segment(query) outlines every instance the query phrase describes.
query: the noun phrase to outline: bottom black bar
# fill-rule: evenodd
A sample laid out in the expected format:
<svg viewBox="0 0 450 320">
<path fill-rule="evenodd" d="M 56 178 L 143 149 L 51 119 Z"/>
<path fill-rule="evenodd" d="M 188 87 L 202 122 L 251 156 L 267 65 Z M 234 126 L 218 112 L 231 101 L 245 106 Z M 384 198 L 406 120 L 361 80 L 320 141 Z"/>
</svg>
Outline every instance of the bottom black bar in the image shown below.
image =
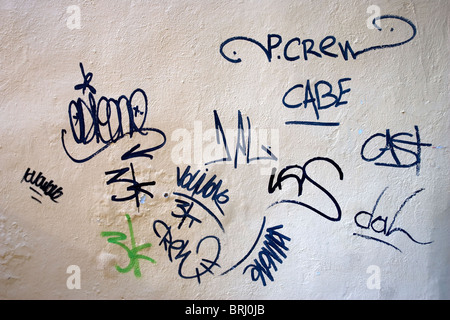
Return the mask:
<svg viewBox="0 0 450 320">
<path fill-rule="evenodd" d="M 119 300 L 68 300 L 50 301 L 54 304 L 50 307 L 47 300 L 12 300 L 8 301 L 2 300 L 0 304 L 6 310 L 10 307 L 16 310 L 31 310 L 35 318 L 41 314 L 46 316 L 57 315 L 77 319 L 77 315 L 84 318 L 98 317 L 103 320 L 109 319 L 113 320 L 122 319 L 126 320 L 149 319 L 255 319 L 273 319 L 277 320 L 292 319 L 298 319 L 305 317 L 321 315 L 324 317 L 329 315 L 335 318 L 339 316 L 348 316 L 349 312 L 361 315 L 357 310 L 389 310 L 390 315 L 406 315 L 408 310 L 413 312 L 419 308 L 425 308 L 429 306 L 419 304 L 434 303 L 433 310 L 438 306 L 435 302 L 445 302 L 445 300 L 424 301 L 408 300 L 314 300 Z M 19 304 L 24 304 L 27 308 L 20 308 Z M 443 307 L 442 303 L 438 305 Z"/>
</svg>

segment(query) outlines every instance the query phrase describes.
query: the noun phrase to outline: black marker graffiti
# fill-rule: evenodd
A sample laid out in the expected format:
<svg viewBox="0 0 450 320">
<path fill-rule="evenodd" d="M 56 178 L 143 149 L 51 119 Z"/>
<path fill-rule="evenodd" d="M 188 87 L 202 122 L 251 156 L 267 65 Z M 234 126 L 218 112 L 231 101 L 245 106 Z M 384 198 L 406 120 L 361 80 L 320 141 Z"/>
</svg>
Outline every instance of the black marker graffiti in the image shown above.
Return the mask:
<svg viewBox="0 0 450 320">
<path fill-rule="evenodd" d="M 64 150 L 69 158 L 73 161 L 79 163 L 86 162 L 94 157 L 114 143 L 128 135 L 131 139 L 134 134 L 146 135 L 150 132 L 155 133 L 162 139 L 162 142 L 151 148 L 140 151 L 145 154 L 163 147 L 166 142 L 166 137 L 163 131 L 158 129 L 145 127 L 145 122 L 148 115 L 148 99 L 145 91 L 139 88 L 134 90 L 129 97 L 122 95 L 117 99 L 102 96 L 96 101 L 95 95 L 97 91 L 90 83 L 94 74 L 90 72 L 86 74 L 82 63 L 80 63 L 80 67 L 83 78 L 83 83 L 74 86 L 74 90 L 81 90 L 83 95 L 88 88 L 88 103 L 81 98 L 73 100 L 69 103 L 68 110 L 69 120 L 72 136 L 76 144 L 80 144 L 87 145 L 91 143 L 101 144 L 100 149 L 88 156 L 81 159 L 78 159 L 71 155 L 66 146 L 65 137 L 67 130 L 61 129 L 61 139 Z"/>
<path fill-rule="evenodd" d="M 92 84 L 93 73 L 86 73 L 82 63 L 79 63 L 83 82 L 74 86 L 74 90 L 80 90 L 83 97 L 70 101 L 68 108 L 70 129 L 74 143 L 83 145 L 98 144 L 98 150 L 86 156 L 75 157 L 67 148 L 67 130 L 61 129 L 61 139 L 64 150 L 71 160 L 78 163 L 86 162 L 126 136 L 155 134 L 159 141 L 147 149 L 137 144 L 122 155 L 121 160 L 127 161 L 127 166 L 104 172 L 110 177 L 106 184 L 125 183 L 130 194 L 120 197 L 113 195 L 111 201 L 125 201 L 134 200 L 139 211 L 141 193 L 153 199 L 154 194 L 145 188 L 156 185 L 156 181 L 144 181 L 137 179 L 131 159 L 140 158 L 153 159 L 152 153 L 165 145 L 166 137 L 163 131 L 146 125 L 149 114 L 147 93 L 138 87 L 128 96 L 122 95 L 118 98 L 96 97 L 97 91 Z M 267 46 L 249 37 L 232 37 L 221 43 L 219 51 L 223 58 L 232 63 L 242 63 L 236 51 L 227 50 L 238 41 L 252 44 L 262 50 L 269 63 L 275 57 L 280 60 L 292 61 L 342 57 L 346 62 L 370 51 L 400 46 L 415 38 L 417 31 L 415 25 L 408 19 L 392 15 L 384 15 L 374 19 L 372 23 L 380 31 L 377 21 L 389 19 L 406 24 L 412 29 L 412 36 L 400 42 L 378 45 L 355 51 L 348 41 L 340 42 L 332 35 L 324 37 L 318 45 L 311 39 L 293 38 L 284 43 L 282 36 L 277 34 L 267 34 Z M 298 187 L 297 197 L 274 202 L 268 208 L 285 204 L 292 204 L 304 207 L 328 220 L 335 222 L 341 220 L 342 210 L 336 198 L 313 177 L 309 165 L 328 163 L 337 171 L 337 178 L 343 180 L 343 172 L 338 164 L 331 159 L 323 157 L 309 159 L 304 165 L 288 165 L 278 172 L 273 168 L 268 184 L 268 194 L 280 190 L 287 181 L 295 181 Z M 203 222 L 193 211 L 198 206 L 211 216 L 224 233 L 224 228 L 218 214 L 203 204 L 206 200 L 211 201 L 219 213 L 224 216 L 223 206 L 229 201 L 228 189 L 222 188 L 223 181 L 215 175 L 194 171 L 188 166 L 183 170 L 177 167 L 177 186 L 182 190 L 174 191 L 176 208 L 171 214 L 171 218 L 179 219 L 177 229 L 196 226 Z M 170 262 L 178 262 L 178 275 L 184 279 L 196 279 L 200 285 L 203 275 L 216 273 L 221 250 L 221 240 L 214 235 L 203 236 L 192 246 L 192 240 L 176 236 L 176 227 L 158 219 L 153 222 L 153 232 L 160 239 L 159 246 L 164 248 Z M 309 80 L 304 84 L 296 84 L 285 92 L 281 102 L 287 108 L 312 107 L 317 121 L 285 121 L 286 125 L 338 126 L 340 122 L 329 122 L 319 121 L 322 110 L 347 104 L 343 96 L 352 90 L 344 85 L 352 79 L 347 77 L 338 80 L 334 88 L 329 82 L 322 80 L 312 85 Z M 274 281 L 273 273 L 287 257 L 287 242 L 292 240 L 281 232 L 283 224 L 265 229 L 266 221 L 265 216 L 256 239 L 248 252 L 236 263 L 220 275 L 225 275 L 246 261 L 254 251 L 265 230 L 264 241 L 257 257 L 243 269 L 244 275 L 249 269 L 252 281 L 260 281 L 266 287 L 267 280 Z M 365 161 L 376 161 L 389 150 L 394 162 L 376 162 L 375 165 L 398 167 L 416 167 L 417 176 L 420 170 L 421 147 L 432 145 L 420 142 L 419 129 L 416 125 L 416 142 L 398 138 L 402 136 L 413 137 L 410 133 L 399 133 L 391 136 L 388 129 L 384 135 L 379 133 L 372 136 L 362 145 L 361 156 Z M 236 143 L 231 148 L 226 138 L 218 112 L 214 109 L 214 123 L 216 131 L 216 143 L 223 146 L 225 156 L 204 164 L 209 165 L 222 162 L 232 162 L 237 169 L 238 160 L 244 158 L 247 164 L 260 160 L 279 161 L 269 146 L 263 145 L 259 146 L 265 153 L 263 157 L 250 154 L 252 140 L 250 117 L 244 118 L 238 110 Z M 387 229 L 387 217 L 374 217 L 375 211 L 386 189 L 379 196 L 371 213 L 361 211 L 353 217 L 358 228 L 367 229 L 389 236 L 396 232 L 404 233 L 414 242 L 422 245 L 432 243 L 416 241 L 405 229 L 393 226 L 397 217 L 407 203 L 424 189 L 418 190 L 404 201 Z M 302 198 L 305 181 L 311 185 L 333 203 L 336 212 L 331 213 L 306 203 Z M 35 172 L 31 174 L 28 169 L 22 180 L 41 188 L 53 201 L 62 195 L 62 188 L 54 190 L 52 184 L 37 183 L 38 178 L 33 180 Z M 367 156 L 366 147 L 379 136 L 386 140 L 385 145 L 375 157 Z M 107 241 L 124 247 L 124 233 L 110 232 L 101 235 L 111 237 Z M 382 242 L 400 251 L 397 247 L 381 239 L 357 233 L 353 235 Z M 407 162 L 397 156 L 397 150 L 414 156 L 414 160 Z M 130 265 L 122 270 L 129 270 L 138 258 L 152 258 L 136 255 L 132 258 L 130 254 Z M 304 88 L 304 99 L 295 99 L 295 95 L 300 88 Z M 417 152 L 398 146 L 407 145 L 415 147 Z M 366 225 L 360 220 L 363 216 L 371 217 Z M 147 244 L 135 249 L 148 248 Z M 383 223 L 383 228 L 378 228 L 378 223 Z M 131 232 L 131 221 L 127 215 Z M 30 187 L 35 193 L 40 192 Z"/>
<path fill-rule="evenodd" d="M 121 202 L 128 201 L 134 199 L 139 212 L 140 204 L 144 203 L 144 200 L 147 195 L 151 198 L 155 196 L 149 191 L 144 189 L 144 187 L 153 186 L 157 183 L 153 181 L 138 182 L 135 172 L 134 165 L 131 161 L 128 167 L 107 171 L 106 170 L 105 175 L 113 175 L 107 182 L 107 186 L 114 183 L 124 183 L 128 184 L 126 190 L 131 192 L 131 194 L 125 197 L 119 197 L 115 195 L 110 196 L 112 201 Z M 153 160 L 153 155 L 148 153 L 160 148 L 152 148 L 139 150 L 141 144 L 137 144 L 124 153 L 121 157 L 121 160 L 125 161 L 130 159 L 143 158 L 147 160 Z M 132 177 L 130 179 L 123 176 L 130 172 Z M 140 197 L 140 193 L 144 193 L 144 197 Z"/>
<path fill-rule="evenodd" d="M 403 228 L 398 227 L 394 227 L 394 223 L 395 223 L 398 216 L 408 202 L 424 190 L 423 188 L 416 191 L 413 194 L 406 198 L 400 207 L 395 214 L 388 228 L 387 227 L 388 216 L 384 217 L 380 216 L 374 217 L 375 212 L 380 201 L 384 194 L 388 188 L 386 187 L 381 193 L 377 199 L 372 211 L 373 212 L 361 211 L 355 215 L 354 220 L 356 224 L 359 228 L 366 229 L 370 229 L 376 233 L 382 233 L 385 237 L 389 237 L 395 232 L 400 232 L 406 235 L 409 239 L 415 243 L 423 245 L 431 244 L 434 241 L 426 242 L 420 242 L 416 240 Z M 379 238 L 358 233 L 352 233 L 355 235 L 367 239 L 376 241 L 387 245 L 401 252 L 399 248 L 388 242 Z M 363 216 L 368 216 L 369 218 L 367 222 L 362 222 L 361 220 Z M 379 227 L 380 222 L 382 227 L 380 229 Z"/>
<path fill-rule="evenodd" d="M 276 263 L 282 264 L 283 262 L 282 258 L 288 257 L 284 251 L 288 251 L 285 241 L 289 241 L 292 239 L 277 231 L 283 227 L 283 225 L 277 225 L 266 230 L 264 245 L 258 254 L 258 259 L 254 259 L 254 264 L 247 265 L 243 272 L 243 275 L 250 267 L 251 277 L 253 281 L 261 280 L 264 287 L 266 284 L 265 276 L 271 281 L 275 281 L 270 269 L 277 271 L 278 269 Z"/>
<path fill-rule="evenodd" d="M 200 177 L 200 169 L 193 173 L 190 172 L 191 167 L 187 166 L 182 175 L 179 167 L 177 167 L 177 186 L 188 192 L 187 194 L 182 192 L 174 192 L 173 194 L 183 198 L 181 199 L 176 199 L 177 207 L 182 210 L 182 214 L 175 214 L 173 211 L 171 216 L 182 219 L 178 227 L 179 229 L 188 217 L 190 220 L 189 228 L 194 222 L 201 223 L 201 220 L 195 217 L 190 214 L 191 210 L 195 204 L 204 210 L 207 214 L 213 218 L 223 232 L 224 228 L 218 216 L 201 201 L 195 197 L 199 196 L 203 199 L 209 199 L 214 203 L 216 207 L 223 216 L 224 212 L 221 206 L 229 201 L 228 193 L 228 189 L 222 190 L 222 180 L 216 180 L 217 176 L 216 175 L 210 176 L 206 182 L 207 174 L 203 173 Z"/>
<path fill-rule="evenodd" d="M 188 279 L 197 279 L 198 283 L 201 284 L 201 277 L 207 273 L 214 274 L 211 270 L 215 267 L 221 268 L 217 262 L 219 258 L 221 249 L 220 240 L 216 237 L 211 235 L 202 238 L 197 244 L 195 251 L 200 269 L 197 265 L 194 270 L 187 274 L 186 275 L 185 264 L 192 254 L 192 250 L 187 250 L 190 240 L 174 239 L 172 234 L 171 227 L 161 220 L 156 220 L 153 224 L 153 230 L 157 237 L 161 239 L 158 246 L 163 246 L 168 255 L 170 262 L 174 262 L 174 260 L 180 260 L 178 268 L 178 273 L 181 278 Z M 204 252 L 200 249 L 207 246 L 203 244 L 209 244 L 208 249 Z M 204 258 L 203 254 L 208 257 L 212 254 L 212 259 Z"/>
<path fill-rule="evenodd" d="M 112 175 L 114 176 L 107 181 L 107 185 L 115 183 L 125 183 L 129 184 L 126 190 L 132 192 L 132 194 L 125 197 L 119 197 L 116 195 L 112 195 L 111 198 L 112 201 L 120 202 L 132 200 L 134 197 L 137 208 L 139 212 L 140 202 L 139 196 L 141 192 L 147 195 L 151 198 L 153 198 L 153 194 L 147 190 L 143 189 L 143 187 L 156 185 L 155 181 L 142 182 L 138 182 L 136 179 L 133 163 L 130 163 L 130 167 L 120 168 L 122 169 L 113 170 L 105 172 L 105 175 Z M 125 174 L 131 171 L 131 179 L 122 177 Z"/>
<path fill-rule="evenodd" d="M 380 166 L 384 166 L 400 168 L 407 168 L 415 166 L 417 177 L 420 173 L 421 155 L 421 147 L 429 147 L 433 144 L 421 142 L 418 126 L 414 126 L 415 130 L 415 140 L 398 139 L 401 137 L 405 137 L 413 138 L 413 134 L 402 132 L 392 135 L 391 134 L 389 129 L 386 130 L 386 134 L 378 133 L 371 136 L 370 138 L 366 140 L 361 149 L 361 156 L 364 161 L 372 162 L 377 160 L 384 156 L 388 150 L 393 160 L 392 162 L 375 162 L 375 165 Z M 382 141 L 385 143 L 384 147 L 378 149 L 379 153 L 377 153 L 373 156 L 368 156 L 366 150 L 372 141 L 376 141 Z M 413 155 L 413 161 L 408 162 L 404 158 L 403 160 L 397 155 L 396 150 L 401 152 L 405 155 Z M 412 146 L 416 148 L 416 152 L 406 148 L 406 146 Z M 401 145 L 405 147 L 400 147 Z"/>
<path fill-rule="evenodd" d="M 322 80 L 314 84 L 314 93 L 313 93 L 309 78 L 307 81 L 305 87 L 301 84 L 298 84 L 290 88 L 284 95 L 282 99 L 283 105 L 288 108 L 298 108 L 303 105 L 305 109 L 311 104 L 317 120 L 320 118 L 319 111 L 327 109 L 333 106 L 336 108 L 349 102 L 342 100 L 343 95 L 351 91 L 350 88 L 343 89 L 343 83 L 351 80 L 351 78 L 343 78 L 338 80 L 339 91 L 338 95 L 332 93 L 333 91 L 333 87 L 329 82 Z M 338 126 L 340 122 L 301 121 L 286 121 L 285 124 L 290 125 L 294 124 L 299 125 L 328 126 Z M 292 103 L 289 98 L 290 94 L 300 88 L 304 88 L 304 99 L 300 102 Z M 320 90 L 320 88 L 325 88 L 325 90 Z"/>
<path fill-rule="evenodd" d="M 224 214 L 223 210 L 220 205 L 227 203 L 229 200 L 228 194 L 228 189 L 223 190 L 221 189 L 223 181 L 221 180 L 216 180 L 217 176 L 215 174 L 206 181 L 207 174 L 205 172 L 199 177 L 200 170 L 198 170 L 194 173 L 190 172 L 191 167 L 187 166 L 182 175 L 179 167 L 177 167 L 177 186 L 182 188 L 191 193 L 192 198 L 193 197 L 200 194 L 203 199 L 211 198 L 214 203 L 223 216 Z"/>
<path fill-rule="evenodd" d="M 25 173 L 21 180 L 21 184 L 24 181 L 31 184 L 30 190 L 33 191 L 34 196 L 31 196 L 32 199 L 40 203 L 42 203 L 41 199 L 43 195 L 48 196 L 53 202 L 58 203 L 57 199 L 63 195 L 63 188 L 55 184 L 53 180 L 48 181 L 46 177 L 40 171 L 35 178 L 36 170 L 31 171 L 28 167 Z M 40 198 L 36 198 L 38 195 Z"/>
<path fill-rule="evenodd" d="M 230 268 L 223 272 L 221 275 L 224 275 L 233 270 L 243 263 L 251 254 L 256 247 L 256 246 L 260 239 L 264 230 L 265 225 L 266 221 L 266 217 L 264 217 L 263 220 L 260 230 L 257 237 L 249 251 L 245 254 L 243 258 L 242 258 L 235 264 Z"/>
<path fill-rule="evenodd" d="M 182 171 L 177 166 L 177 185 L 181 190 L 172 193 L 175 197 L 179 197 L 175 199 L 177 210 L 171 212 L 171 217 L 178 219 L 178 224 L 176 230 L 173 226 L 162 220 L 156 220 L 153 224 L 153 230 L 156 236 L 161 239 L 158 246 L 163 246 L 171 263 L 179 260 L 178 273 L 181 278 L 186 279 L 196 279 L 200 285 L 201 279 L 205 274 L 210 274 L 214 275 L 213 269 L 222 267 L 218 264 L 221 250 L 221 246 L 220 239 L 214 235 L 207 235 L 199 240 L 195 248 L 195 255 L 193 249 L 189 249 L 191 239 L 175 239 L 174 233 L 177 229 L 197 227 L 196 232 L 200 231 L 201 225 L 203 221 L 193 212 L 195 208 L 199 208 L 211 216 L 223 232 L 226 232 L 218 215 L 204 203 L 207 200 L 212 201 L 222 216 L 225 215 L 222 206 L 229 201 L 228 190 L 221 187 L 223 183 L 221 179 L 217 179 L 216 175 L 209 175 L 205 172 L 201 174 L 200 169 L 192 173 L 190 165 Z"/>
<path fill-rule="evenodd" d="M 304 39 L 303 41 L 298 37 L 292 38 L 285 43 L 282 54 L 278 53 L 276 57 L 279 61 L 283 58 L 287 61 L 296 61 L 302 58 L 307 62 L 313 56 L 317 58 L 331 57 L 332 58 L 338 58 L 340 54 L 345 61 L 349 60 L 350 55 L 352 59 L 356 59 L 361 54 L 376 50 L 395 47 L 403 45 L 411 41 L 416 36 L 417 32 L 416 26 L 409 20 L 403 17 L 394 15 L 383 15 L 373 19 L 372 24 L 380 31 L 384 30 L 376 22 L 386 19 L 391 19 L 398 20 L 407 24 L 412 29 L 412 35 L 404 41 L 388 44 L 383 44 L 369 47 L 355 52 L 347 39 L 344 44 L 337 42 L 336 37 L 330 35 L 323 38 L 320 42 L 318 48 L 314 48 L 315 43 L 313 39 Z M 274 55 L 274 50 L 280 47 L 283 42 L 282 36 L 275 34 L 268 34 L 267 39 L 267 46 L 254 39 L 242 36 L 233 37 L 226 40 L 220 45 L 219 51 L 223 58 L 232 63 L 239 63 L 243 60 L 237 57 L 237 52 L 227 53 L 225 49 L 228 45 L 237 41 L 243 41 L 251 43 L 255 45 L 262 50 L 269 62 L 271 62 Z M 331 48 L 337 43 L 339 47 L 339 51 L 331 52 Z M 391 27 L 390 32 L 395 31 Z"/>
<path fill-rule="evenodd" d="M 303 186 L 306 180 L 307 181 L 316 187 L 321 191 L 332 201 L 336 208 L 336 215 L 334 216 L 327 214 L 316 208 L 308 204 L 301 201 L 290 199 L 277 201 L 269 206 L 268 208 L 285 203 L 302 206 L 310 210 L 331 221 L 338 221 L 341 219 L 342 211 L 337 201 L 331 193 L 311 178 L 307 172 L 307 167 L 312 163 L 317 161 L 330 163 L 335 168 L 338 173 L 340 180 L 343 180 L 343 173 L 338 164 L 329 158 L 322 157 L 319 157 L 308 160 L 304 165 L 305 166 L 295 165 L 287 166 L 279 172 L 275 183 L 274 184 L 276 169 L 274 168 L 271 175 L 268 186 L 268 192 L 273 194 L 276 189 L 282 190 L 282 182 L 288 179 L 295 179 L 298 185 L 298 198 L 303 194 Z M 295 170 L 300 171 L 301 176 L 295 173 Z"/>
<path fill-rule="evenodd" d="M 237 125 L 238 133 L 237 140 L 234 152 L 234 167 L 237 168 L 238 160 L 240 154 L 245 157 L 245 163 L 248 164 L 251 162 L 261 160 L 270 160 L 277 161 L 278 159 L 272 152 L 270 146 L 261 145 L 262 150 L 267 153 L 267 156 L 261 157 L 260 156 L 252 157 L 250 153 L 251 147 L 252 138 L 251 133 L 251 124 L 250 119 L 251 118 L 247 117 L 247 137 L 244 127 L 243 118 L 241 112 L 242 111 L 238 111 L 238 127 Z M 227 141 L 221 122 L 216 110 L 214 110 L 214 115 L 216 134 L 216 141 L 220 146 L 221 142 L 226 153 L 226 157 L 207 162 L 205 165 L 209 165 L 214 163 L 223 162 L 228 162 L 233 161 L 233 159 L 229 149 Z"/>
</svg>

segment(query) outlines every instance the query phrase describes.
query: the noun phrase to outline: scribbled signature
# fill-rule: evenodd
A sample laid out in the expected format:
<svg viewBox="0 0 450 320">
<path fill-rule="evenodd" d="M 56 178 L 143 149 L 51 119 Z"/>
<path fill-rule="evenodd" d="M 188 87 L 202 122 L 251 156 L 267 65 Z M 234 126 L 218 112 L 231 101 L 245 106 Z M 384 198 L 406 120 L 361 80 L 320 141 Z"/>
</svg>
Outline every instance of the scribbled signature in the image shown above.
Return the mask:
<svg viewBox="0 0 450 320">
<path fill-rule="evenodd" d="M 363 211 L 358 212 L 354 217 L 354 221 L 359 228 L 373 231 L 373 232 L 382 234 L 387 238 L 397 231 L 404 234 L 413 242 L 417 244 L 426 245 L 430 244 L 434 241 L 424 242 L 418 241 L 408 232 L 403 228 L 394 226 L 397 218 L 404 208 L 406 204 L 419 194 L 425 190 L 423 188 L 416 191 L 405 199 L 394 215 L 388 228 L 387 226 L 389 217 L 378 216 L 374 218 L 375 213 L 381 199 L 389 187 L 386 187 L 378 197 L 374 206 L 371 212 Z M 359 233 L 354 233 L 352 234 L 369 240 L 373 240 L 387 245 L 401 252 L 402 252 L 399 248 L 386 240 L 376 237 Z M 363 216 L 369 217 L 366 223 L 361 220 Z"/>
<path fill-rule="evenodd" d="M 25 173 L 20 182 L 26 182 L 31 184 L 30 189 L 33 193 L 35 195 L 30 197 L 41 204 L 43 202 L 39 199 L 44 195 L 49 197 L 53 202 L 58 203 L 56 199 L 60 198 L 63 194 L 63 188 L 55 184 L 53 180 L 49 180 L 44 176 L 42 172 L 39 172 L 36 177 L 36 170 L 31 171 L 28 167 Z"/>
<path fill-rule="evenodd" d="M 230 153 L 229 142 L 228 142 L 218 114 L 216 110 L 214 110 L 214 117 L 216 133 L 216 141 L 218 145 L 222 144 L 226 155 L 225 157 L 209 161 L 204 165 L 209 165 L 215 163 L 234 161 L 234 168 L 237 168 L 240 156 L 245 157 L 244 160 L 246 164 L 256 161 L 263 160 L 270 160 L 277 161 L 278 159 L 272 151 L 270 146 L 260 145 L 261 149 L 267 154 L 263 156 L 252 156 L 251 151 L 252 137 L 251 122 L 249 117 L 246 117 L 246 121 L 247 125 L 245 130 L 244 122 L 242 114 L 240 110 L 238 110 L 238 126 L 237 124 L 238 133 L 233 155 Z"/>
<path fill-rule="evenodd" d="M 195 271 L 185 271 L 185 264 L 188 264 L 188 258 L 194 256 L 193 251 L 188 249 L 189 245 L 189 240 L 178 239 L 174 239 L 171 226 L 168 226 L 163 220 L 156 220 L 153 224 L 153 230 L 157 237 L 161 239 L 158 246 L 163 246 L 171 263 L 179 259 L 178 273 L 181 278 L 188 279 L 197 279 L 198 283 L 201 284 L 201 277 L 207 273 L 214 274 L 212 270 L 215 267 L 221 268 L 217 262 L 220 256 L 221 246 L 219 238 L 212 235 L 206 236 L 199 240 L 195 249 L 195 255 L 198 258 L 193 260 L 198 260 L 198 266 L 195 266 Z M 202 250 L 205 246 L 209 250 Z"/>
<path fill-rule="evenodd" d="M 344 174 L 340 167 L 336 162 L 329 158 L 323 157 L 317 157 L 307 161 L 303 166 L 297 165 L 292 165 L 284 167 L 276 176 L 276 169 L 273 169 L 268 186 L 268 193 L 274 193 L 276 189 L 282 190 L 283 183 L 287 180 L 294 180 L 298 187 L 298 198 L 302 197 L 304 183 L 307 181 L 316 187 L 332 201 L 336 209 L 336 213 L 334 216 L 324 212 L 321 210 L 298 199 L 285 199 L 272 203 L 268 208 L 282 204 L 293 204 L 302 206 L 331 221 L 340 221 L 342 213 L 341 207 L 333 195 L 326 189 L 318 183 L 308 174 L 307 167 L 314 162 L 323 162 L 331 164 L 337 171 L 339 179 L 343 181 Z M 300 171 L 300 176 L 296 172 Z M 275 176 L 277 177 L 275 181 Z"/>
<path fill-rule="evenodd" d="M 398 42 L 371 46 L 360 50 L 355 51 L 347 40 L 343 43 L 337 41 L 336 37 L 330 35 L 323 38 L 320 42 L 318 46 L 313 39 L 307 39 L 302 40 L 297 36 L 285 42 L 283 52 L 275 55 L 278 60 L 284 59 L 291 62 L 296 61 L 302 58 L 307 62 L 311 57 L 320 58 L 330 57 L 333 58 L 338 58 L 340 53 L 343 59 L 348 62 L 349 58 L 355 59 L 362 54 L 372 51 L 400 46 L 405 44 L 414 39 L 417 33 L 417 28 L 411 21 L 403 17 L 394 15 L 383 15 L 373 19 L 372 23 L 378 31 L 384 30 L 378 25 L 378 21 L 386 19 L 391 19 L 399 21 L 409 26 L 412 32 L 411 36 L 402 41 Z M 237 41 L 242 41 L 253 44 L 263 52 L 270 63 L 274 56 L 274 50 L 280 47 L 283 42 L 282 36 L 278 34 L 268 34 L 266 46 L 257 40 L 243 36 L 232 37 L 224 41 L 220 46 L 219 52 L 224 59 L 232 63 L 241 63 L 242 61 L 235 50 L 232 51 L 224 49 Z M 340 51 L 333 52 L 329 50 L 337 43 Z M 390 32 L 395 31 L 391 27 Z M 293 56 L 293 52 L 298 53 Z"/>
<path fill-rule="evenodd" d="M 64 150 L 67 156 L 73 161 L 77 163 L 82 163 L 91 159 L 103 151 L 111 145 L 128 135 L 131 139 L 135 133 L 145 136 L 149 133 L 156 133 L 162 141 L 162 142 L 150 148 L 140 151 L 142 155 L 163 147 L 166 142 L 166 137 L 163 131 L 156 128 L 146 127 L 145 124 L 148 114 L 148 100 L 146 92 L 139 88 L 135 89 L 129 96 L 121 95 L 118 99 L 110 98 L 103 96 L 96 100 L 95 94 L 97 93 L 96 89 L 90 84 L 94 75 L 89 71 L 86 75 L 82 63 L 80 63 L 80 67 L 83 78 L 83 83 L 74 86 L 74 90 L 81 90 L 84 96 L 87 89 L 88 91 L 88 98 L 87 103 L 83 98 L 79 98 L 70 102 L 68 107 L 69 123 L 73 139 L 76 144 L 87 145 L 91 143 L 101 144 L 101 146 L 98 150 L 91 154 L 80 159 L 73 156 L 67 148 L 65 138 L 68 130 L 61 129 L 61 139 Z"/>
<path fill-rule="evenodd" d="M 254 259 L 254 263 L 246 266 L 243 272 L 244 275 L 249 268 L 252 280 L 253 281 L 261 280 L 263 286 L 266 286 L 266 277 L 271 281 L 275 281 L 271 271 L 278 271 L 277 263 L 282 264 L 284 259 L 288 258 L 285 252 L 290 249 L 286 246 L 286 241 L 290 241 L 291 239 L 280 232 L 284 225 L 278 225 L 266 229 L 265 241 L 263 243 L 264 245 L 258 253 L 258 259 Z"/>
<path fill-rule="evenodd" d="M 418 126 L 414 126 L 415 132 L 415 140 L 406 140 L 402 137 L 414 138 L 413 134 L 406 132 L 401 132 L 392 135 L 389 129 L 387 129 L 385 134 L 381 133 L 377 133 L 368 138 L 362 146 L 361 151 L 361 156 L 364 161 L 370 162 L 374 162 L 375 165 L 380 166 L 403 168 L 416 167 L 416 175 L 418 176 L 420 173 L 421 157 L 422 147 L 429 147 L 433 144 L 420 142 L 421 140 Z M 367 155 L 367 151 L 368 145 L 373 145 L 373 141 L 384 142 L 384 147 L 378 149 L 379 152 L 374 155 Z M 406 157 L 400 158 L 397 154 L 399 151 L 404 154 L 413 156 L 413 161 L 407 161 Z M 389 154 L 391 155 L 393 161 L 385 161 Z M 405 147 L 411 146 L 416 148 L 416 152 Z M 380 158 L 385 158 L 383 163 Z M 388 155 L 384 154 L 388 151 Z"/>
</svg>

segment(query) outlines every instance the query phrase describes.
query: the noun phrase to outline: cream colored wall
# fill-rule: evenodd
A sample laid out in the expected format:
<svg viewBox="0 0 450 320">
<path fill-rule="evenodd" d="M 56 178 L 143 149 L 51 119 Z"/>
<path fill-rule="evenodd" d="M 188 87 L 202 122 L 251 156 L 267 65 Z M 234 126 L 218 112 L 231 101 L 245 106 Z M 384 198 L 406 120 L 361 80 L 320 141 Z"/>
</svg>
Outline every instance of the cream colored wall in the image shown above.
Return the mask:
<svg viewBox="0 0 450 320">
<path fill-rule="evenodd" d="M 417 1 L 186 1 L 0 1 L 1 77 L 0 297 L 4 299 L 192 299 L 441 299 L 450 297 L 449 262 L 449 63 L 449 4 L 447 0 Z M 123 130 L 117 130 L 118 118 L 111 115 L 112 139 L 106 126 L 101 126 L 101 137 L 91 129 L 107 120 L 106 98 L 118 99 L 122 94 L 130 100 L 131 127 L 125 99 L 121 105 Z M 318 110 L 318 120 L 311 100 L 304 109 L 308 81 L 314 99 L 316 83 L 323 106 L 334 101 L 322 81 L 329 83 L 337 97 L 341 79 L 342 105 Z M 298 41 L 313 39 L 316 55 L 307 52 L 307 61 Z M 205 178 L 195 191 L 184 170 Z M 219 122 L 227 139 L 230 161 L 206 163 L 226 157 Z M 321 121 L 335 126 L 292 124 L 288 121 Z M 345 59 L 341 50 L 347 42 L 356 54 Z M 92 121 L 93 100 L 99 108 L 99 120 Z M 257 264 L 270 266 L 258 279 Z M 136 183 L 144 183 L 134 196 L 132 166 Z M 304 103 L 291 109 L 283 105 L 283 95 L 287 104 Z M 85 140 L 80 134 L 83 109 Z M 272 244 L 272 267 L 266 248 Z M 183 223 L 179 217 L 184 211 L 190 214 Z M 42 187 L 43 177 L 54 184 Z M 273 154 L 273 160 L 255 159 Z M 268 34 L 274 49 L 268 51 Z M 113 197 L 130 198 L 120 203 Z M 135 237 L 130 238 L 130 223 Z M 249 134 L 252 142 L 247 153 Z M 143 91 L 148 99 L 146 110 Z"/>
</svg>

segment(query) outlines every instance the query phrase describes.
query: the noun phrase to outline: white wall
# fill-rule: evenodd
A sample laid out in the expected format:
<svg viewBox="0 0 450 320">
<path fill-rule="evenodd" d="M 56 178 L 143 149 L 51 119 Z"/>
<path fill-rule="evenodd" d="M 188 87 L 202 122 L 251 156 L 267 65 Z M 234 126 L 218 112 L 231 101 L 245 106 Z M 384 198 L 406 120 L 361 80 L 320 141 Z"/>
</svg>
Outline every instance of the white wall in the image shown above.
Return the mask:
<svg viewBox="0 0 450 320">
<path fill-rule="evenodd" d="M 0 297 L 4 299 L 121 299 L 449 299 L 449 106 L 449 38 L 448 1 L 190 1 L 1 1 L 1 78 Z M 120 120 L 114 103 L 121 95 Z M 273 248 L 272 260 L 264 247 Z M 225 135 L 229 154 L 224 151 Z"/>
</svg>

